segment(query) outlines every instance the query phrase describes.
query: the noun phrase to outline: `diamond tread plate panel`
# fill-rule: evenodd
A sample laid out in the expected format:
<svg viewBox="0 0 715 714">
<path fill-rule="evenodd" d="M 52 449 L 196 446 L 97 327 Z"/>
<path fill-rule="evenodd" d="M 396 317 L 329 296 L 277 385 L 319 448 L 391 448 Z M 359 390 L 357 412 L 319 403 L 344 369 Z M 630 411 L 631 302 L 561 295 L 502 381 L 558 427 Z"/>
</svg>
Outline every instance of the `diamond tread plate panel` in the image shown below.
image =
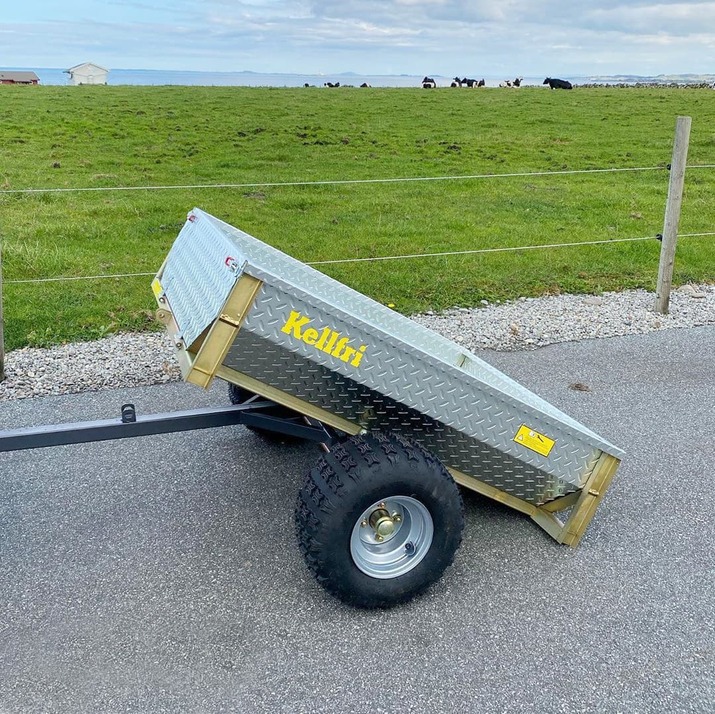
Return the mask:
<svg viewBox="0 0 715 714">
<path fill-rule="evenodd" d="M 420 352 L 357 321 L 348 322 L 327 311 L 316 301 L 311 304 L 299 301 L 294 291 L 287 293 L 265 283 L 242 328 L 281 348 L 298 362 L 297 355 L 326 368 L 324 379 L 341 375 L 359 382 L 368 388 L 432 418 L 470 438 L 480 441 L 538 469 L 575 484 L 579 484 L 585 462 L 590 462 L 596 449 L 601 449 L 602 440 L 594 440 L 588 430 L 574 430 L 572 419 L 565 423 L 513 399 L 457 368 L 438 363 L 430 364 Z M 304 334 L 312 324 L 317 334 L 326 329 L 350 338 L 351 345 L 365 345 L 366 349 L 358 367 L 296 337 Z M 522 423 L 557 442 L 547 457 L 516 443 L 514 438 Z M 297 369 L 287 357 L 281 367 L 290 375 Z M 291 323 L 291 314 L 301 315 L 306 324 Z M 266 381 L 274 379 L 273 366 L 266 365 Z"/>
<path fill-rule="evenodd" d="M 620 459 L 622 452 L 569 416 L 454 343 L 196 208 L 173 247 L 162 276 L 170 304 L 188 344 L 216 318 L 237 277 L 226 265 L 227 254 L 236 259 L 242 271 L 264 282 L 223 364 L 370 428 L 394 428 L 430 439 L 430 449 L 443 456 L 446 464 L 535 503 L 581 488 L 602 450 Z M 523 425 L 527 434 L 545 437 L 552 447 L 543 451 L 515 438 Z"/>
<path fill-rule="evenodd" d="M 239 265 L 245 263 L 233 242 L 206 222 L 193 222 L 187 221 L 171 249 L 163 272 L 158 276 L 172 312 L 181 331 L 179 336 L 188 347 L 218 315 L 237 279 Z"/>
<path fill-rule="evenodd" d="M 589 475 L 598 457 L 597 452 L 581 465 L 581 474 L 569 481 L 559 478 L 465 435 L 446 425 L 327 368 L 279 347 L 243 329 L 224 360 L 224 365 L 369 429 L 377 429 L 401 433 L 417 441 L 437 456 L 444 464 L 535 505 L 539 505 L 577 490 Z"/>
<path fill-rule="evenodd" d="M 194 209 L 198 225 L 209 226 L 232 240 L 240 252 L 248 257 L 249 264 L 245 269 L 256 277 L 283 290 L 299 300 L 324 306 L 330 314 L 369 328 L 374 332 L 381 332 L 399 347 L 408 347 L 423 356 L 431 357 L 432 362 L 448 365 L 462 365 L 462 371 L 508 395 L 517 402 L 529 405 L 535 410 L 549 415 L 596 440 L 601 438 L 486 362 L 448 339 L 411 320 L 238 229 L 198 209 Z"/>
</svg>

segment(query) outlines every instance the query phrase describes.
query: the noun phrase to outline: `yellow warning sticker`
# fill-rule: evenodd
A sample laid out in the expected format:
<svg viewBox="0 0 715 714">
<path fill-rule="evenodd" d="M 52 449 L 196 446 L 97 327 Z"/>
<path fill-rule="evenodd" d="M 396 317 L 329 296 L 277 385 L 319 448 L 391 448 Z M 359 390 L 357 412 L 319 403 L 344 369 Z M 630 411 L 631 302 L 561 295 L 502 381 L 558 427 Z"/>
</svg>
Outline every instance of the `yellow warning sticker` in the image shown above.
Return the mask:
<svg viewBox="0 0 715 714">
<path fill-rule="evenodd" d="M 157 301 L 164 291 L 162 286 L 158 278 L 154 278 L 151 285 L 154 294 Z"/>
<path fill-rule="evenodd" d="M 548 456 L 555 444 L 554 440 L 532 429 L 525 425 L 522 425 L 517 432 L 513 440 L 531 450 L 544 456 Z"/>
</svg>

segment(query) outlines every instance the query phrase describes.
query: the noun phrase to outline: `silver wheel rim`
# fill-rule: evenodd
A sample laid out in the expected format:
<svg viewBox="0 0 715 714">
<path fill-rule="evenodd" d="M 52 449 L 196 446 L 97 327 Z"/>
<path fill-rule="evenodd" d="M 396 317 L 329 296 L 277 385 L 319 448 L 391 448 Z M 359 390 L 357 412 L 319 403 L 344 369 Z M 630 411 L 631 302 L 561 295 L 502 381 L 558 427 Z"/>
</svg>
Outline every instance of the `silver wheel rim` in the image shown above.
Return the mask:
<svg viewBox="0 0 715 714">
<path fill-rule="evenodd" d="M 355 565 L 368 576 L 379 579 L 388 579 L 398 577 L 410 571 L 418 565 L 429 551 L 433 539 L 434 531 L 433 520 L 428 510 L 419 500 L 406 496 L 393 496 L 374 503 L 363 512 L 356 522 L 352 530 L 350 544 L 350 552 Z M 375 513 L 388 513 L 390 519 L 394 532 L 382 537 L 370 523 L 375 520 Z"/>
</svg>

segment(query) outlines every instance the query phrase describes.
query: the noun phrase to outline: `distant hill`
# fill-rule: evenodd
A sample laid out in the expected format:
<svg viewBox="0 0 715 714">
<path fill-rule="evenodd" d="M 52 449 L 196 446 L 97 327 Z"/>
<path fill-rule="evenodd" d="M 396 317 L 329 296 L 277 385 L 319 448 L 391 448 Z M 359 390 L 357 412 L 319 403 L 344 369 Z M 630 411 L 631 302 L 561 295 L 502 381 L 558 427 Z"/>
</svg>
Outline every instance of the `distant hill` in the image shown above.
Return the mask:
<svg viewBox="0 0 715 714">
<path fill-rule="evenodd" d="M 671 83 L 688 84 L 715 83 L 715 75 L 709 74 L 692 74 L 661 74 L 653 76 L 632 75 L 628 74 L 601 76 L 603 75 L 594 75 L 576 78 L 581 82 L 586 81 L 604 83 L 652 83 L 656 84 L 660 83 L 667 84 Z"/>
</svg>

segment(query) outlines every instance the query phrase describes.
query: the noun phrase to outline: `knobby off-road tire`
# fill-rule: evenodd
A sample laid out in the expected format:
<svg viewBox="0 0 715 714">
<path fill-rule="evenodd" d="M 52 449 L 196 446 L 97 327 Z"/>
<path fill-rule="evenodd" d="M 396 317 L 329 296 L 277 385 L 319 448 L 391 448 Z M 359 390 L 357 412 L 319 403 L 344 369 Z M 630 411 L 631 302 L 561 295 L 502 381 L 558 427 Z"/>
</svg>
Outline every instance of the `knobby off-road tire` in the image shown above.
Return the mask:
<svg viewBox="0 0 715 714">
<path fill-rule="evenodd" d="M 288 435 L 262 428 L 246 425 L 247 429 L 260 436 L 267 441 L 275 443 L 294 444 L 305 441 L 299 437 Z M 228 388 L 229 401 L 233 404 L 242 404 L 256 397 L 257 395 L 230 382 Z M 267 415 L 287 419 L 294 418 L 299 415 L 288 408 L 277 405 L 262 411 Z"/>
<path fill-rule="evenodd" d="M 451 563 L 461 542 L 464 520 L 462 499 L 456 484 L 441 462 L 417 444 L 399 435 L 375 432 L 346 438 L 322 458 L 306 477 L 297 500 L 295 524 L 298 543 L 310 570 L 325 589 L 346 603 L 360 607 L 386 607 L 406 602 L 438 580 Z"/>
</svg>

